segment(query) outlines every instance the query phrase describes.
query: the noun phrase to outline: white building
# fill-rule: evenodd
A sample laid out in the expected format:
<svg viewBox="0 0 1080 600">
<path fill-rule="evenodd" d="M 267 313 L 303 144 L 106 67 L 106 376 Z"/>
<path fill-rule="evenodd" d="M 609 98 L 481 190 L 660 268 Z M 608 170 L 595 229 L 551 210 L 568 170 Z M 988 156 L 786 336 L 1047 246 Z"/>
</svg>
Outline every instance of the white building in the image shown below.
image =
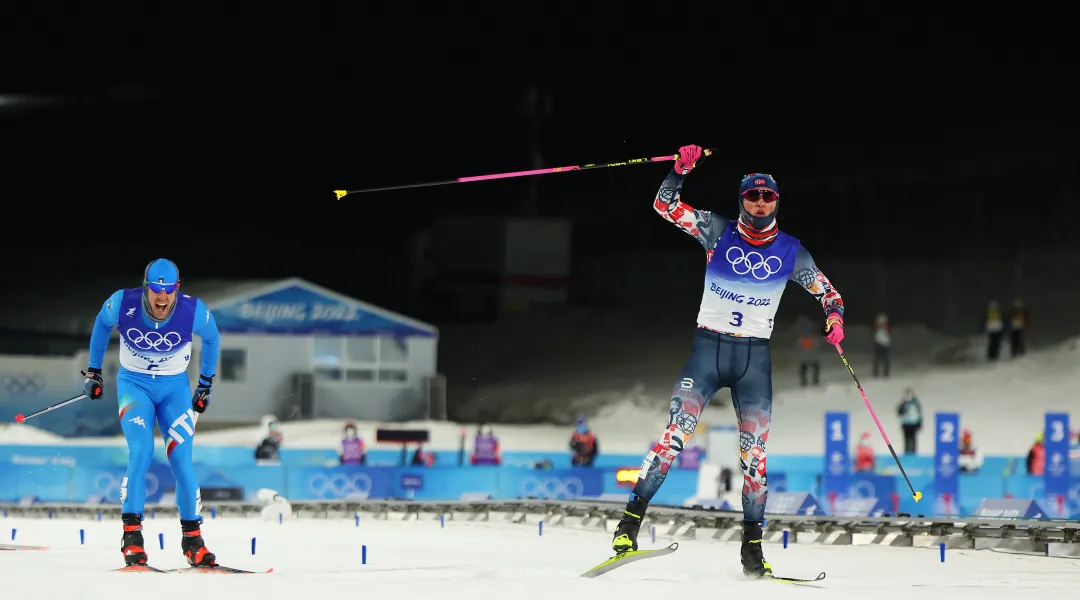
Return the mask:
<svg viewBox="0 0 1080 600">
<path fill-rule="evenodd" d="M 246 290 L 241 294 L 219 299 L 205 298 L 214 315 L 221 334 L 220 361 L 214 385 L 213 406 L 203 417 L 208 421 L 257 421 L 263 414 L 276 414 L 284 417 L 343 418 L 392 421 L 432 417 L 431 390 L 435 386 L 437 403 L 440 385 L 436 365 L 438 330 L 434 326 L 331 291 L 296 277 Z M 197 370 L 198 352 L 191 359 Z"/>
</svg>

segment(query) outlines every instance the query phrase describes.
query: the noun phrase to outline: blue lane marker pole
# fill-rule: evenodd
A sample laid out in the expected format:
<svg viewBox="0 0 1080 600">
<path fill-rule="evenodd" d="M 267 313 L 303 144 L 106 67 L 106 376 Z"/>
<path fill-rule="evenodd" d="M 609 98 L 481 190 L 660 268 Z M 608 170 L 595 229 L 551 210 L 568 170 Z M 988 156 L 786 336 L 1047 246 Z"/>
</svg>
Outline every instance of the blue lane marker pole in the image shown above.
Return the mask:
<svg viewBox="0 0 1080 600">
<path fill-rule="evenodd" d="M 941 544 L 940 542 L 940 562 L 943 563 L 945 562 L 946 545 L 943 541 Z"/>
<path fill-rule="evenodd" d="M 11 540 L 14 541 L 16 537 L 16 528 L 12 528 L 11 533 Z"/>
<path fill-rule="evenodd" d="M 788 546 L 789 535 L 789 531 L 785 529 L 782 535 L 783 547 L 785 550 Z"/>
<path fill-rule="evenodd" d="M 85 544 L 85 531 L 84 529 L 80 529 L 80 544 L 83 545 Z"/>
<path fill-rule="evenodd" d="M 366 565 L 367 561 L 367 549 L 366 545 L 362 545 L 361 552 L 361 564 L 362 564 Z"/>
<path fill-rule="evenodd" d="M 538 535 L 541 536 L 543 535 L 543 520 L 541 520 L 538 525 Z"/>
<path fill-rule="evenodd" d="M 651 526 L 651 535 L 652 543 L 655 544 L 656 542 L 656 528 L 655 526 Z"/>
<path fill-rule="evenodd" d="M 440 515 L 440 520 L 441 528 L 445 529 L 445 515 Z"/>
<path fill-rule="evenodd" d="M 355 517 L 355 526 L 358 527 L 359 527 L 360 522 L 360 518 L 358 514 L 356 514 Z"/>
<path fill-rule="evenodd" d="M 158 534 L 159 545 L 160 549 L 164 551 L 164 536 L 163 532 Z"/>
<path fill-rule="evenodd" d="M 254 555 L 256 554 L 256 539 L 254 536 L 251 540 L 251 554 Z"/>
</svg>

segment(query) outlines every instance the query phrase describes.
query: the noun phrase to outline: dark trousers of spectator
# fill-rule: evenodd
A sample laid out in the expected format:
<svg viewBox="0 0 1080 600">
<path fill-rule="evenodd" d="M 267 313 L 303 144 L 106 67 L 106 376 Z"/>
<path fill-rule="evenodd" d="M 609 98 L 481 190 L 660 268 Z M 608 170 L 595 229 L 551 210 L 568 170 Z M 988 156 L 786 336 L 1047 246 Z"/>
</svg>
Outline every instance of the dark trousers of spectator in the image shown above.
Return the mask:
<svg viewBox="0 0 1080 600">
<path fill-rule="evenodd" d="M 812 385 L 819 385 L 820 371 L 820 363 L 817 361 L 803 361 L 800 366 L 800 381 L 803 388 L 811 384 L 808 381 L 808 374 L 812 374 Z"/>
<path fill-rule="evenodd" d="M 906 424 L 902 426 L 904 437 L 904 454 L 916 454 L 916 435 L 920 428 L 920 425 L 910 425 Z"/>
<path fill-rule="evenodd" d="M 873 351 L 873 376 L 876 377 L 880 376 L 885 377 L 889 377 L 890 365 L 890 347 L 875 343 Z"/>
<path fill-rule="evenodd" d="M 987 352 L 988 360 L 993 361 L 998 360 L 1000 354 L 1003 332 L 998 332 L 992 332 L 988 334 L 988 347 Z"/>
<path fill-rule="evenodd" d="M 1022 356 L 1025 352 L 1024 331 L 1021 329 L 1010 331 L 1010 351 L 1012 357 Z"/>
</svg>

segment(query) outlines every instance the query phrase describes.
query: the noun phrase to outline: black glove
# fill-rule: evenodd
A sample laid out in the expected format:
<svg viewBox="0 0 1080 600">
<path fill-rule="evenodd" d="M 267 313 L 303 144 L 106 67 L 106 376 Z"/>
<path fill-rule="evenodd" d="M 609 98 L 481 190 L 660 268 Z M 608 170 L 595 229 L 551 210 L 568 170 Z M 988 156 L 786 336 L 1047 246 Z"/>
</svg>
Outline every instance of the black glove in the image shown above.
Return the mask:
<svg viewBox="0 0 1080 600">
<path fill-rule="evenodd" d="M 99 399 L 103 394 L 103 379 L 101 375 L 101 369 L 88 367 L 87 371 L 81 372 L 84 376 L 84 393 L 92 400 Z"/>
<path fill-rule="evenodd" d="M 193 396 L 192 403 L 193 410 L 201 414 L 206 410 L 211 400 L 211 389 L 213 376 L 200 375 L 199 382 Z"/>
</svg>

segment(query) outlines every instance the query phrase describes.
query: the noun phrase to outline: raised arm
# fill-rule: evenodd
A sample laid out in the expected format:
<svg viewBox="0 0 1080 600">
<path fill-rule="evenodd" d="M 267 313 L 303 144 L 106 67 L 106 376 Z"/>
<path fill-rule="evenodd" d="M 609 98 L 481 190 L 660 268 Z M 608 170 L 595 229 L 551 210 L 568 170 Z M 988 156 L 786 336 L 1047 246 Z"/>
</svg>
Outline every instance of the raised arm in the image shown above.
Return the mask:
<svg viewBox="0 0 1080 600">
<path fill-rule="evenodd" d="M 681 189 L 686 177 L 673 169 L 665 179 L 654 200 L 654 210 L 665 219 L 696 239 L 706 251 L 712 250 L 728 224 L 728 218 L 708 211 L 698 210 L 681 201 Z"/>
<path fill-rule="evenodd" d="M 844 303 L 842 297 L 822 271 L 818 268 L 809 252 L 804 247 L 800 245 L 797 256 L 795 269 L 790 279 L 801 286 L 818 300 L 827 316 L 836 312 L 842 319 L 844 314 Z"/>
</svg>

